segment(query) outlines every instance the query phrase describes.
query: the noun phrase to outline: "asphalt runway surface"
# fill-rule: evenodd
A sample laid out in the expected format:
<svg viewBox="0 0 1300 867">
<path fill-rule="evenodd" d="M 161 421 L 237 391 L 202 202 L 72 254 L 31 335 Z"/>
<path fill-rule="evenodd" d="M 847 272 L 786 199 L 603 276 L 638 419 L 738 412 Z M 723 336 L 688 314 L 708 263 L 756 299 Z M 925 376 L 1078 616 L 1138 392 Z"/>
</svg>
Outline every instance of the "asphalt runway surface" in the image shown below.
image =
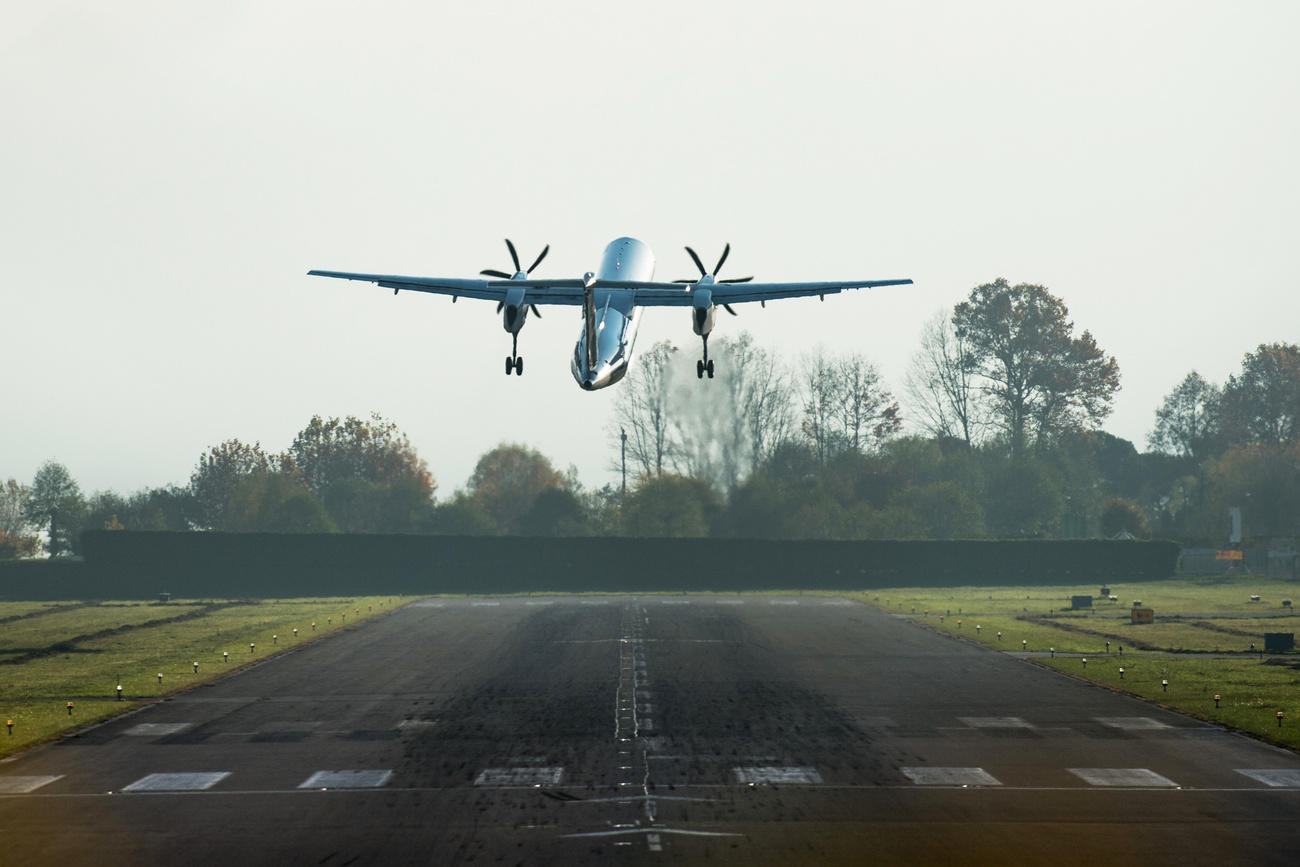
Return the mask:
<svg viewBox="0 0 1300 867">
<path fill-rule="evenodd" d="M 759 864 L 1295 864 L 1300 857 L 1300 756 L 917 626 L 854 602 L 828 597 L 619 596 L 567 598 L 429 599 L 98 727 L 0 763 L 0 864 L 577 864 L 736 863 Z"/>
</svg>

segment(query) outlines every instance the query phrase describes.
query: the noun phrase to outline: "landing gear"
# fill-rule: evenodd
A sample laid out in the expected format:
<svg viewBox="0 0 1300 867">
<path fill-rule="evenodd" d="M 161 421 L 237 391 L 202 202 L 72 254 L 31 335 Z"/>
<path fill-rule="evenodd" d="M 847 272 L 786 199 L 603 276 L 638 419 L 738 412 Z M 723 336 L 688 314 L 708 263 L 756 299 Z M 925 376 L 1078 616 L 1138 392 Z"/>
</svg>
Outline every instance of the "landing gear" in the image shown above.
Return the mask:
<svg viewBox="0 0 1300 867">
<path fill-rule="evenodd" d="M 517 354 L 517 334 L 514 334 L 512 342 L 512 355 L 505 358 L 505 371 L 506 375 L 510 375 L 512 371 L 518 375 L 522 376 L 523 372 L 523 358 Z"/>
<path fill-rule="evenodd" d="M 703 343 L 703 359 L 697 361 L 697 378 L 703 379 L 706 372 L 710 379 L 714 378 L 715 372 L 715 366 L 713 361 L 708 359 L 707 350 L 707 334 L 702 335 Z"/>
</svg>

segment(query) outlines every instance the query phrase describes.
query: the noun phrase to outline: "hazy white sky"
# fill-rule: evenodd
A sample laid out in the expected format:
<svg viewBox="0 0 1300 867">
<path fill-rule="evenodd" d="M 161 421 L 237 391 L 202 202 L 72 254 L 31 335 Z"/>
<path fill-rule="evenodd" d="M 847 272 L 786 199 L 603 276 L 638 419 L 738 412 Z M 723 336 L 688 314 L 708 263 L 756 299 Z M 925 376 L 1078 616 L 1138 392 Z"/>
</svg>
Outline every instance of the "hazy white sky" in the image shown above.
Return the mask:
<svg viewBox="0 0 1300 867">
<path fill-rule="evenodd" d="M 746 329 L 790 359 L 814 345 L 865 352 L 898 394 L 924 320 L 994 277 L 1045 284 L 1120 362 L 1124 385 L 1106 429 L 1143 447 L 1158 402 L 1191 368 L 1220 383 L 1259 342 L 1300 340 L 1299 3 L 944 3 L 481 2 L 45 3 L 7 7 L 0 30 L 0 256 L 5 276 L 0 315 L 0 477 L 29 481 L 43 459 L 62 460 L 87 492 L 185 482 L 203 449 L 233 436 L 282 450 L 313 415 L 384 413 L 406 431 L 448 495 L 465 482 L 479 454 L 500 440 L 526 441 L 595 486 L 610 479 L 605 431 L 615 390 L 582 393 L 567 372 L 579 314 L 556 307 L 521 333 L 526 377 L 503 375 L 510 342 L 491 306 L 304 276 L 309 267 L 460 277 L 509 262 L 501 238 L 511 237 L 528 260 L 550 242 L 543 275 L 581 275 L 615 236 L 637 236 L 656 249 L 662 279 L 693 274 L 683 243 L 712 259 L 731 241 L 727 273 L 779 280 L 913 277 L 917 285 L 775 304 L 720 319 L 720 335 Z M 669 338 L 694 352 L 687 310 L 647 311 L 638 345 Z"/>
</svg>

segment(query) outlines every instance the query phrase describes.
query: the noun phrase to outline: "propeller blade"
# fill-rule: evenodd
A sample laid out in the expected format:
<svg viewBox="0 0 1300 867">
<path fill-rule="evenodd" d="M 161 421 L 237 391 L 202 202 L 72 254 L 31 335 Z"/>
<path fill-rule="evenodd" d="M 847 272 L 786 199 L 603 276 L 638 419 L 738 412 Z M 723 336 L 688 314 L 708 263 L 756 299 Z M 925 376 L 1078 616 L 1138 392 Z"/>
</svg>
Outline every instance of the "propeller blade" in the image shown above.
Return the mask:
<svg viewBox="0 0 1300 867">
<path fill-rule="evenodd" d="M 751 276 L 740 278 L 733 278 L 720 280 L 719 283 L 728 284 L 733 284 L 751 282 L 754 278 Z"/>
<path fill-rule="evenodd" d="M 505 239 L 505 242 L 508 248 L 517 272 L 522 270 L 516 250 L 510 239 Z"/>
<path fill-rule="evenodd" d="M 688 284 L 696 282 L 696 280 L 688 278 L 680 278 L 682 279 L 677 279 L 671 282 L 678 283 Z"/>
<path fill-rule="evenodd" d="M 708 274 L 699 257 L 691 247 L 687 246 L 685 249 L 696 265 L 700 272 L 701 277 Z"/>
<path fill-rule="evenodd" d="M 728 304 L 724 304 L 721 305 L 727 312 L 733 316 L 737 316 L 738 315 L 734 309 Z"/>
<path fill-rule="evenodd" d="M 730 249 L 729 241 L 725 246 L 720 258 L 712 273 L 715 277 L 717 274 L 729 255 Z"/>
<path fill-rule="evenodd" d="M 545 258 L 549 251 L 549 243 L 541 252 L 531 266 L 528 268 L 526 273 L 530 274 L 542 261 Z"/>
<path fill-rule="evenodd" d="M 504 306 L 504 301 L 499 301 L 497 306 L 496 311 L 499 315 L 502 311 Z"/>
<path fill-rule="evenodd" d="M 539 309 L 536 304 L 530 304 L 529 306 L 531 311 L 533 315 L 540 319 L 542 316 Z"/>
<path fill-rule="evenodd" d="M 493 269 L 485 269 L 478 272 L 482 275 L 495 277 L 503 279 L 509 279 L 512 275 Z"/>
</svg>

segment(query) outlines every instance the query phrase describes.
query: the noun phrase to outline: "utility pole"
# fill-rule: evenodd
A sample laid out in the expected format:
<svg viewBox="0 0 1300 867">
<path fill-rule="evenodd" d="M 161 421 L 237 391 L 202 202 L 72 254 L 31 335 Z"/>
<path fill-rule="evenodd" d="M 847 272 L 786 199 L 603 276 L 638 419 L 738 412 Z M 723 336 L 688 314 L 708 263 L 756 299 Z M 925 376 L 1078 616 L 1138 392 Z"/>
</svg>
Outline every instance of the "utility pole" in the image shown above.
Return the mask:
<svg viewBox="0 0 1300 867">
<path fill-rule="evenodd" d="M 625 428 L 620 428 L 621 440 L 621 455 L 622 475 L 621 498 L 625 498 L 626 492 L 626 445 L 627 437 Z"/>
</svg>

